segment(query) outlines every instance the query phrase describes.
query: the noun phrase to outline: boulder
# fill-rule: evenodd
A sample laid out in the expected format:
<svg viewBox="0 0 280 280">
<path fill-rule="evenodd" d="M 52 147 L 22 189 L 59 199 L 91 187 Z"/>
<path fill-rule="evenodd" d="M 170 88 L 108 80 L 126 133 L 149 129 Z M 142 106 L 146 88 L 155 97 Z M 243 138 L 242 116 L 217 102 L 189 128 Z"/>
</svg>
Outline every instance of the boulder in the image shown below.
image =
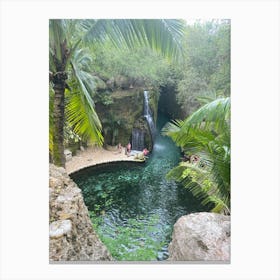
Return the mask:
<svg viewBox="0 0 280 280">
<path fill-rule="evenodd" d="M 70 150 L 66 149 L 65 151 L 64 149 L 64 153 L 66 161 L 72 160 L 72 152 Z"/>
<path fill-rule="evenodd" d="M 67 174 L 64 168 L 58 168 L 52 164 L 50 165 L 49 182 L 49 254 L 49 261 L 103 261 L 112 260 L 111 256 L 104 244 L 100 240 L 94 231 L 89 216 L 87 207 L 85 206 L 81 191 L 78 187 Z"/>
<path fill-rule="evenodd" d="M 169 261 L 230 261 L 230 217 L 223 215 L 214 213 L 202 212 L 181 216 L 176 223 L 175 223 L 171 242 L 168 249 L 169 251 Z"/>
</svg>

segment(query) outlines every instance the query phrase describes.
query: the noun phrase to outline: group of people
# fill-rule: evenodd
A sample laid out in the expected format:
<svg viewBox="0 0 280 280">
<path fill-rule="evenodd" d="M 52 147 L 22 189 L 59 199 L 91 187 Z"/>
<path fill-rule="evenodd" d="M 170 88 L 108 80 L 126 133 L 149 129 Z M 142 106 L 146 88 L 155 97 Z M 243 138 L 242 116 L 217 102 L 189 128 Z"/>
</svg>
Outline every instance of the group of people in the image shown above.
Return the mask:
<svg viewBox="0 0 280 280">
<path fill-rule="evenodd" d="M 132 147 L 130 142 L 126 145 L 125 150 L 125 154 L 129 157 L 131 154 L 131 149 Z M 144 148 L 142 152 L 143 156 L 147 156 L 149 152 L 150 151 L 146 148 Z M 122 153 L 122 148 L 123 148 L 120 142 L 117 147 L 118 148 L 118 152 L 121 153 Z"/>
</svg>

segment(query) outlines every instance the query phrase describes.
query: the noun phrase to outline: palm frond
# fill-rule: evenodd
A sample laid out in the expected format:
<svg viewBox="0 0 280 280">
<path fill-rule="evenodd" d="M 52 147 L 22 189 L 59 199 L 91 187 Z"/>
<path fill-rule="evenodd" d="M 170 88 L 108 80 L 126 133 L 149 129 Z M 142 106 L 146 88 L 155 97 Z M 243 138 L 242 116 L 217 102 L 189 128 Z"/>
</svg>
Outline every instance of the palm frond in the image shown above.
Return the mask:
<svg viewBox="0 0 280 280">
<path fill-rule="evenodd" d="M 230 98 L 221 98 L 207 104 L 203 106 L 195 112 L 184 121 L 179 121 L 177 120 L 172 123 L 168 123 L 162 130 L 162 134 L 169 136 L 173 139 L 176 144 L 183 147 L 189 145 L 193 142 L 198 142 L 192 140 L 196 139 L 200 139 L 202 143 L 204 138 L 206 142 L 213 140 L 219 133 L 223 133 L 229 130 L 230 104 Z"/>
<path fill-rule="evenodd" d="M 211 195 L 209 196 L 206 197 L 206 198 L 202 200 L 202 204 L 204 205 L 208 205 L 210 204 L 215 205 L 211 210 L 211 212 L 217 213 L 230 214 L 230 209 L 226 203 L 221 199 L 215 196 Z"/>
<path fill-rule="evenodd" d="M 219 98 L 218 94 L 214 91 L 209 90 L 207 91 L 203 91 L 201 95 L 196 97 L 197 100 L 202 106 L 211 102 Z"/>
<path fill-rule="evenodd" d="M 99 145 L 103 145 L 103 137 L 101 133 L 102 127 L 99 119 L 92 105 L 88 101 L 87 97 L 79 92 L 80 91 L 70 93 L 67 89 L 66 94 L 67 102 L 65 111 L 67 122 L 71 125 L 73 132 L 83 137 L 84 140 L 88 140 Z"/>
<path fill-rule="evenodd" d="M 74 75 L 77 80 L 81 90 L 81 93 L 84 94 L 89 106 L 93 109 L 94 105 L 94 103 L 92 97 L 96 88 L 94 78 L 90 72 L 89 73 L 90 69 L 88 67 L 90 60 L 91 62 L 91 57 L 87 54 L 86 49 L 81 49 L 79 50 L 75 50 L 73 57 L 71 61 L 71 65 L 73 70 Z"/>
<path fill-rule="evenodd" d="M 136 47 L 146 45 L 157 51 L 162 53 L 166 57 L 178 59 L 182 53 L 181 40 L 183 35 L 184 21 L 173 19 L 114 19 L 110 20 L 106 19 L 101 19 L 99 20 L 94 20 L 86 22 L 83 22 L 84 27 L 89 29 L 84 38 L 87 43 L 89 41 L 97 43 L 103 42 L 107 39 L 111 40 L 118 49 L 126 48 L 132 49 Z"/>
<path fill-rule="evenodd" d="M 170 122 L 167 122 L 164 126 L 161 131 L 162 135 L 171 137 L 171 139 L 173 135 L 177 135 L 180 131 L 180 127 L 183 125 L 183 121 L 181 120 L 174 120 Z"/>
<path fill-rule="evenodd" d="M 49 47 L 51 51 L 50 54 L 51 54 L 58 60 L 54 63 L 57 65 L 58 64 L 57 62 L 61 63 L 63 58 L 62 49 L 63 42 L 65 38 L 65 34 L 62 23 L 62 20 L 58 19 L 53 19 L 49 20 Z M 59 70 L 57 69 L 56 69 L 57 71 Z"/>
<path fill-rule="evenodd" d="M 230 116 L 230 98 L 228 97 L 226 98 L 220 98 L 213 101 L 203 106 L 195 112 L 189 117 L 186 120 L 183 126 L 182 125 L 182 129 L 186 129 L 190 126 L 195 127 L 199 126 L 204 125 L 204 128 L 206 128 L 210 125 L 215 124 L 215 127 L 223 128 L 219 126 L 223 125 L 229 118 Z"/>
<path fill-rule="evenodd" d="M 188 188 L 192 191 L 194 195 L 200 198 L 204 197 L 202 202 L 206 204 L 211 203 L 215 204 L 214 211 L 225 210 L 228 214 L 230 207 L 230 118 L 230 98 L 220 98 L 205 105 L 199 109 L 184 121 L 177 121 L 167 124 L 162 131 L 162 133 L 171 137 L 174 142 L 183 149 L 185 153 L 198 155 L 204 166 L 204 168 L 191 164 L 183 163 L 178 167 L 174 168 L 170 173 L 176 179 L 182 182 Z M 204 188 L 207 180 L 211 180 L 211 189 Z"/>
<path fill-rule="evenodd" d="M 71 61 L 71 65 L 73 70 L 73 74 L 77 82 L 74 85 L 71 94 L 68 91 L 67 94 L 66 117 L 68 122 L 72 127 L 73 131 L 84 138 L 100 145 L 103 143 L 103 137 L 101 133 L 102 128 L 101 123 L 98 117 L 94 108 L 94 102 L 92 98 L 94 94 L 96 86 L 96 78 L 91 73 L 90 65 L 91 61 L 91 56 L 88 54 L 87 49 L 74 49 Z"/>
<path fill-rule="evenodd" d="M 67 61 L 66 66 L 66 70 L 73 59 L 73 57 L 77 51 L 77 47 L 78 47 L 82 40 L 80 39 L 76 41 L 74 45 L 70 48 L 69 55 L 69 59 Z"/>
<path fill-rule="evenodd" d="M 191 191 L 194 196 L 201 200 L 201 203 L 206 206 L 210 206 L 212 212 L 219 212 L 223 211 L 229 213 L 230 204 L 228 200 L 224 197 L 220 191 L 219 187 L 211 180 L 211 170 L 207 168 L 202 168 L 198 165 L 194 165 L 189 163 L 184 162 L 179 165 L 171 170 L 167 175 L 167 179 L 173 179 L 182 184 L 186 188 Z"/>
</svg>

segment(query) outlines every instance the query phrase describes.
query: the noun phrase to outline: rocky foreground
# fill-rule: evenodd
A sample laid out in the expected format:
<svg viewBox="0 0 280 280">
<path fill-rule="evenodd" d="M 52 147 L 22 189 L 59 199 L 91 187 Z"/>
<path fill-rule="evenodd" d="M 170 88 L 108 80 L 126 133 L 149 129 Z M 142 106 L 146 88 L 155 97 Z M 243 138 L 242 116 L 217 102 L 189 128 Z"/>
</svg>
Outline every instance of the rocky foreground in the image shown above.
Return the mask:
<svg viewBox="0 0 280 280">
<path fill-rule="evenodd" d="M 104 244 L 100 240 L 94 231 L 92 225 L 88 212 L 87 207 L 85 206 L 81 190 L 68 175 L 64 168 L 59 168 L 50 163 L 49 178 L 49 259 L 51 262 L 62 261 L 108 261 L 113 260 L 111 255 Z M 175 223 L 172 237 L 172 241 L 169 246 L 169 257 L 168 261 L 230 261 L 230 217 L 213 213 L 201 212 L 183 216 Z"/>
<path fill-rule="evenodd" d="M 105 246 L 100 240 L 92 228 L 92 224 L 80 190 L 67 174 L 64 168 L 59 168 L 51 164 L 49 172 L 49 255 L 49 261 L 106 261 L 113 260 L 109 252 Z"/>
<path fill-rule="evenodd" d="M 230 224 L 230 217 L 228 216 L 213 213 L 203 212 L 181 216 L 175 224 L 172 237 L 172 241 L 169 246 L 169 253 L 170 255 L 168 260 L 173 261 L 230 261 L 230 237 L 231 233 Z"/>
</svg>

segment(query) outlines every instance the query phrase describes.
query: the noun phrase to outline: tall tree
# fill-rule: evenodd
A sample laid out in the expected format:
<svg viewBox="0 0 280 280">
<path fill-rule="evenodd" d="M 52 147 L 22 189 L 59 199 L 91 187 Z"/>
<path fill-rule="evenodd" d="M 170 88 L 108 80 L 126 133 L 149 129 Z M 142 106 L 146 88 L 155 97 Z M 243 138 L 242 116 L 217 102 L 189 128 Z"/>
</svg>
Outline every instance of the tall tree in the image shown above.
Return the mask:
<svg viewBox="0 0 280 280">
<path fill-rule="evenodd" d="M 88 75 L 84 74 L 74 61 L 75 55 L 86 44 L 91 43 L 98 44 L 110 39 L 116 48 L 133 48 L 140 45 L 146 45 L 160 52 L 164 55 L 169 57 L 178 58 L 181 52 L 181 46 L 180 42 L 183 34 L 184 22 L 180 20 L 160 20 L 120 19 L 104 20 L 100 20 L 50 20 L 49 24 L 50 36 L 49 47 L 50 75 L 50 81 L 54 91 L 53 128 L 53 159 L 55 164 L 59 166 L 65 166 L 63 136 L 63 132 L 65 117 L 65 89 L 69 88 L 67 81 L 69 73 L 76 79 L 81 89 L 80 94 L 85 95 L 81 100 L 88 109 L 87 113 L 92 114 L 92 126 L 94 130 L 93 137 L 97 143 L 101 144 L 103 140 L 101 133 L 101 125 L 94 109 L 94 104 L 89 92 L 94 86 L 93 80 L 90 80 Z"/>
</svg>

